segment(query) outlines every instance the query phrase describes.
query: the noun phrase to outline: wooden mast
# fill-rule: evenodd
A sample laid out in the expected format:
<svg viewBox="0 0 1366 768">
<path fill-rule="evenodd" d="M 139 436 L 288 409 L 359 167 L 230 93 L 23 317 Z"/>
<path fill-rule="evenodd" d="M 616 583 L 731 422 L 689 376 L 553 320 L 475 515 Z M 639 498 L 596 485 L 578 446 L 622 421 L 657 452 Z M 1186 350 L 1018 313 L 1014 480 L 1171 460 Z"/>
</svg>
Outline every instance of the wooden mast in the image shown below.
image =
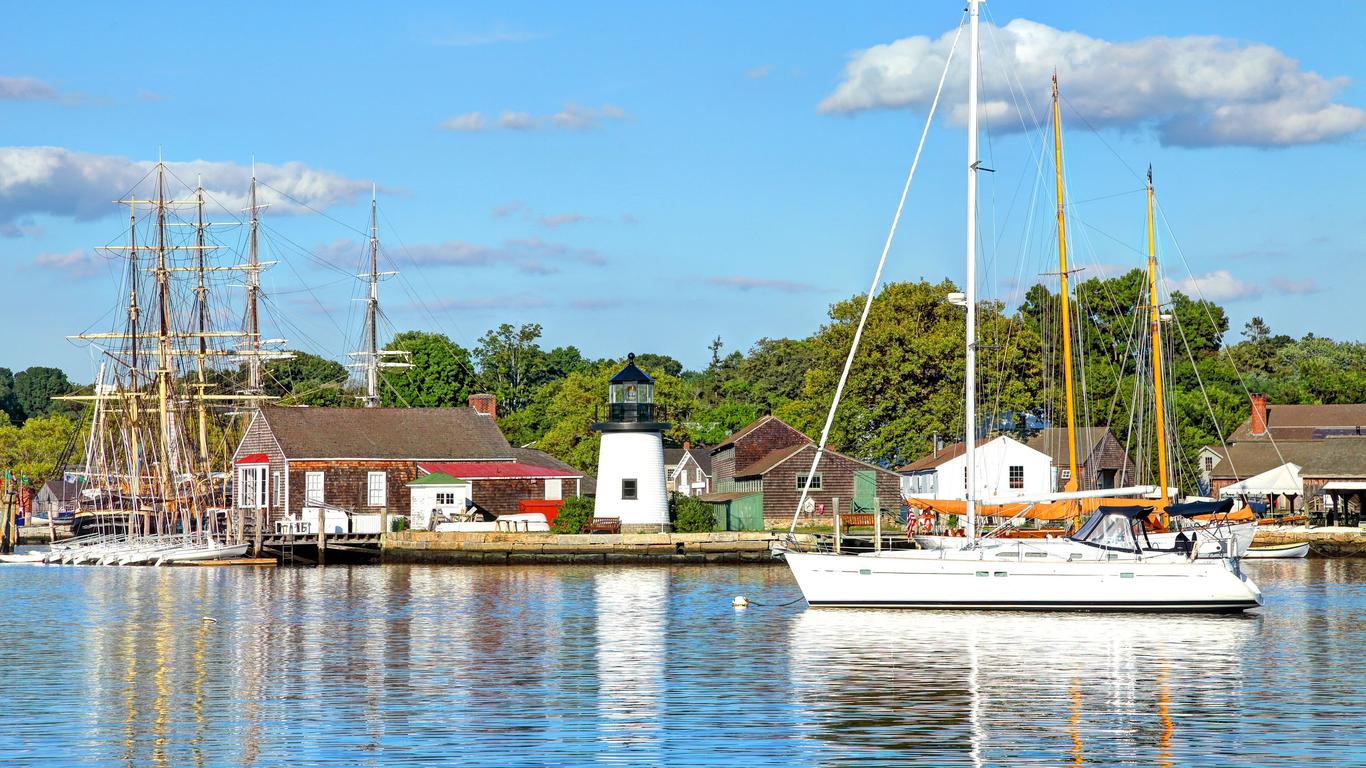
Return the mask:
<svg viewBox="0 0 1366 768">
<path fill-rule="evenodd" d="M 130 289 L 128 309 L 130 351 L 129 390 L 126 405 L 129 415 L 129 495 L 132 500 L 129 516 L 129 530 L 133 530 L 141 502 L 141 462 L 139 418 L 140 412 L 139 350 L 140 312 L 138 293 L 139 272 L 138 249 L 136 237 L 136 191 L 128 199 L 130 210 L 130 246 L 129 279 Z"/>
<path fill-rule="evenodd" d="M 976 540 L 977 487 L 975 456 L 976 426 L 976 254 L 976 217 L 977 175 L 980 165 L 978 154 L 978 102 L 979 0 L 968 0 L 970 31 L 968 101 L 968 148 L 966 234 L 966 273 L 965 277 L 966 319 L 965 413 L 966 517 L 965 534 L 970 543 Z"/>
<path fill-rule="evenodd" d="M 208 318 L 207 289 L 205 283 L 205 254 L 206 246 L 204 214 L 204 191 L 201 178 L 197 185 L 196 198 L 197 217 L 196 224 L 196 282 L 198 344 L 197 367 L 197 379 L 199 394 L 197 406 L 199 462 L 207 478 L 209 470 L 209 458 L 207 434 L 207 413 L 205 396 L 207 393 L 206 370 Z"/>
<path fill-rule="evenodd" d="M 171 347 L 172 327 L 170 286 L 167 259 L 166 214 L 167 202 L 165 198 L 164 165 L 160 160 L 157 167 L 157 266 L 155 272 L 158 289 L 158 332 L 157 336 L 158 354 L 157 389 L 160 442 L 159 475 L 163 514 L 161 522 L 171 522 L 166 517 L 174 517 L 178 508 L 171 476 L 171 459 L 173 452 L 171 437 L 173 426 L 170 411 L 170 385 L 173 351 Z"/>
<path fill-rule="evenodd" d="M 1156 436 L 1160 490 L 1160 504 L 1163 509 L 1170 504 L 1168 477 L 1162 367 L 1162 352 L 1160 332 L 1160 319 L 1156 277 L 1155 243 L 1154 232 L 1154 196 L 1151 167 L 1149 165 L 1146 188 L 1147 212 L 1147 273 L 1149 292 L 1149 307 L 1153 372 Z"/>
<path fill-rule="evenodd" d="M 1057 209 L 1057 223 L 1063 357 L 1065 400 L 1065 412 L 1070 475 L 1063 489 L 1068 493 L 1079 489 L 1071 340 L 1069 282 L 1065 224 L 1061 126 L 1057 76 L 1056 70 L 1052 79 L 1052 99 Z"/>
</svg>

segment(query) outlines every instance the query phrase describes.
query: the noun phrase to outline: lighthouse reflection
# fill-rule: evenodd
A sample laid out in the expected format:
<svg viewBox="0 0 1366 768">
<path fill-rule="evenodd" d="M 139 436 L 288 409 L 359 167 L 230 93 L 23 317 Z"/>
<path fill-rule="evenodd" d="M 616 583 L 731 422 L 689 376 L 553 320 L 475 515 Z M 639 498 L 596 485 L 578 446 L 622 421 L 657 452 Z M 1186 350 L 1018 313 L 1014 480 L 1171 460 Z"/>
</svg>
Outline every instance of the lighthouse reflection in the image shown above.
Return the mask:
<svg viewBox="0 0 1366 768">
<path fill-rule="evenodd" d="M 615 745 L 611 753 L 624 763 L 642 765 L 659 764 L 665 641 L 669 592 L 669 573 L 661 569 L 626 569 L 594 574 L 594 585 L 597 610 L 596 625 L 598 677 L 598 724 L 601 740 Z"/>
<path fill-rule="evenodd" d="M 833 755 L 861 749 L 909 751 L 930 764 L 1005 765 L 1022 762 L 1070 765 L 1112 761 L 1181 766 L 1182 725 L 1205 732 L 1231 722 L 1229 702 L 1240 699 L 1243 664 L 1260 620 L 1254 617 L 1162 617 L 1090 615 L 807 610 L 793 618 L 789 639 L 791 683 L 812 745 Z"/>
</svg>

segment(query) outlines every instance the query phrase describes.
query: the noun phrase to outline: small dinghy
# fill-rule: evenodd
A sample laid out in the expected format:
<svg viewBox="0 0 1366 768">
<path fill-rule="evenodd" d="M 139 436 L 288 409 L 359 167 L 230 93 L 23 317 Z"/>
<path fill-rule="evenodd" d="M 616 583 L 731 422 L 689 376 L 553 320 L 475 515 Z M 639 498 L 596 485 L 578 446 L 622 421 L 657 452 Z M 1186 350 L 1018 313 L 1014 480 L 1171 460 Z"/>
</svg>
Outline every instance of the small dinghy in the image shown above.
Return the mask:
<svg viewBox="0 0 1366 768">
<path fill-rule="evenodd" d="M 228 545 L 211 542 L 207 546 L 203 545 L 174 550 L 163 554 L 154 562 L 157 567 L 168 563 L 234 559 L 244 557 L 248 548 L 247 544 Z"/>
<path fill-rule="evenodd" d="M 46 552 L 34 550 L 29 552 L 14 554 L 0 554 L 0 564 L 39 564 L 44 562 Z"/>
<path fill-rule="evenodd" d="M 1249 547 L 1242 557 L 1248 559 L 1297 559 L 1306 557 L 1309 550 L 1309 543 L 1296 543 L 1265 546 L 1261 547 Z"/>
</svg>

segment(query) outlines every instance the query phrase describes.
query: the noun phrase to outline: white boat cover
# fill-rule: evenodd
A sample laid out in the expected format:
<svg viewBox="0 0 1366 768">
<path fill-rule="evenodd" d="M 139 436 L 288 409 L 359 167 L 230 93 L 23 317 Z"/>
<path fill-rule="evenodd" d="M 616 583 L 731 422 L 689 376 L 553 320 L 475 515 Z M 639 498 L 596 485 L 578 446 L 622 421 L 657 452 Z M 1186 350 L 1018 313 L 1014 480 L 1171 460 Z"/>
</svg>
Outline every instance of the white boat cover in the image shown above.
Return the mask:
<svg viewBox="0 0 1366 768">
<path fill-rule="evenodd" d="M 1301 467 L 1293 463 L 1287 463 L 1225 487 L 1220 490 L 1220 496 L 1227 497 L 1274 494 L 1283 495 L 1304 495 L 1303 481 L 1300 474 Z"/>
</svg>

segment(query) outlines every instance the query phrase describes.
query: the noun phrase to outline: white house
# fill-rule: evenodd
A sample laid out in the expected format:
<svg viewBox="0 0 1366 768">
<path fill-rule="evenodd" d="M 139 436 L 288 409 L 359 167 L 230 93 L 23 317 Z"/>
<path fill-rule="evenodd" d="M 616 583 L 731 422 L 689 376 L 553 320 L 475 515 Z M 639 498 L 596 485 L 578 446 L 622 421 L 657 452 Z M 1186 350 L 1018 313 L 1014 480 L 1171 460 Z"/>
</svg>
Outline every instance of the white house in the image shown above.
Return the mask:
<svg viewBox="0 0 1366 768">
<path fill-rule="evenodd" d="M 664 449 L 664 459 L 667 491 L 687 496 L 701 496 L 711 492 L 711 460 L 710 449 L 703 447 L 694 447 L 686 442 L 682 449 Z"/>
<path fill-rule="evenodd" d="M 1011 437 L 1003 436 L 979 440 L 976 444 L 978 499 L 1046 494 L 1052 490 L 1051 457 Z M 959 443 L 939 449 L 930 455 L 897 469 L 901 476 L 901 491 L 903 496 L 946 500 L 962 500 L 966 498 L 967 480 L 967 465 L 964 443 Z"/>
</svg>

